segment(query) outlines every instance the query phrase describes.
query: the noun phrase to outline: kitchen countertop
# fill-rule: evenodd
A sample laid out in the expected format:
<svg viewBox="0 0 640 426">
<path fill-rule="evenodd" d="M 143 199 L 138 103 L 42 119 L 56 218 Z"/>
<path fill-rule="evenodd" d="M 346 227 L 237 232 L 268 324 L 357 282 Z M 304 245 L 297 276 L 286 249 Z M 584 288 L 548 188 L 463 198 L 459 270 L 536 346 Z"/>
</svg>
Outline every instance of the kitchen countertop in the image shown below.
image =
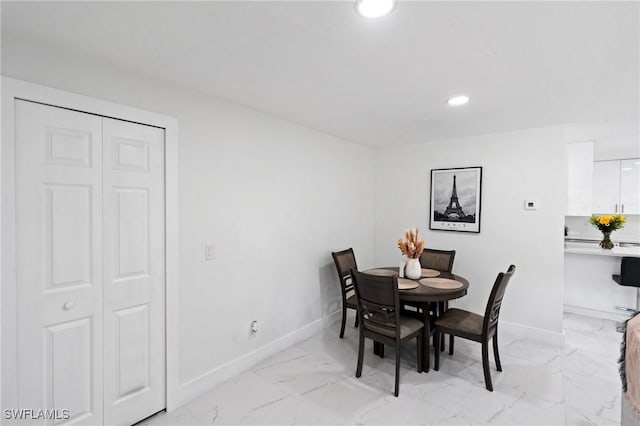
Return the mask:
<svg viewBox="0 0 640 426">
<path fill-rule="evenodd" d="M 629 247 L 621 247 L 617 246 L 610 250 L 601 249 L 596 243 L 572 242 L 565 242 L 565 253 L 602 256 L 617 257 L 640 257 L 640 247 L 635 246 Z"/>
<path fill-rule="evenodd" d="M 564 237 L 565 242 L 584 243 L 599 243 L 602 239 L 593 239 L 574 237 L 568 236 Z M 640 240 L 633 241 L 629 240 L 622 241 L 616 239 L 612 239 L 616 245 L 620 245 L 624 246 L 627 245 L 631 245 L 640 246 Z"/>
</svg>

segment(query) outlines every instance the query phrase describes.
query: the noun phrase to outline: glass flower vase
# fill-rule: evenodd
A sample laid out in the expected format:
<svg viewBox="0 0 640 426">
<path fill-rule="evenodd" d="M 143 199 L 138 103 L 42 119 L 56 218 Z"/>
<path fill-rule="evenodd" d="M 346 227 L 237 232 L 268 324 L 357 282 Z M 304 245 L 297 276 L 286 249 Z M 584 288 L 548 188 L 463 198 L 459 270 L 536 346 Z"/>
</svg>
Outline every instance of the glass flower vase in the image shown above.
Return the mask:
<svg viewBox="0 0 640 426">
<path fill-rule="evenodd" d="M 603 232 L 603 238 L 599 244 L 599 245 L 602 249 L 606 249 L 608 250 L 613 249 L 614 245 L 610 238 L 611 232 Z"/>
</svg>

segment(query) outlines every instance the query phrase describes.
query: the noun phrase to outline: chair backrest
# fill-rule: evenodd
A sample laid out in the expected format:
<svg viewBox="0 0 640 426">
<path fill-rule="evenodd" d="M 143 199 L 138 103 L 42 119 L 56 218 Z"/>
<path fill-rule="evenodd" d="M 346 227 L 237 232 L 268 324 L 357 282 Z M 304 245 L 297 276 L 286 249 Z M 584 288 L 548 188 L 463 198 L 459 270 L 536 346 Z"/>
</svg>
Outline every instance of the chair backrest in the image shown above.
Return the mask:
<svg viewBox="0 0 640 426">
<path fill-rule="evenodd" d="M 349 248 L 338 252 L 332 252 L 332 256 L 334 261 L 339 278 L 343 294 L 353 289 L 353 284 L 351 276 L 351 270 L 357 270 L 357 266 L 353 248 Z"/>
<path fill-rule="evenodd" d="M 400 310 L 397 277 L 393 276 L 376 276 L 367 274 L 352 270 L 351 274 L 354 282 L 356 295 L 358 300 L 358 313 L 361 327 L 375 333 L 382 334 L 399 338 L 398 327 Z"/>
<path fill-rule="evenodd" d="M 620 284 L 628 286 L 640 287 L 640 258 L 632 257 L 622 257 L 621 262 L 621 279 Z"/>
<path fill-rule="evenodd" d="M 510 265 L 506 273 L 499 273 L 492 288 L 486 308 L 485 312 L 482 332 L 484 336 L 488 336 L 490 332 L 497 327 L 502 300 L 508 283 L 515 271 L 515 265 Z"/>
<path fill-rule="evenodd" d="M 425 248 L 420 257 L 420 263 L 423 268 L 437 270 L 451 273 L 455 256 L 455 250 L 438 250 Z"/>
</svg>

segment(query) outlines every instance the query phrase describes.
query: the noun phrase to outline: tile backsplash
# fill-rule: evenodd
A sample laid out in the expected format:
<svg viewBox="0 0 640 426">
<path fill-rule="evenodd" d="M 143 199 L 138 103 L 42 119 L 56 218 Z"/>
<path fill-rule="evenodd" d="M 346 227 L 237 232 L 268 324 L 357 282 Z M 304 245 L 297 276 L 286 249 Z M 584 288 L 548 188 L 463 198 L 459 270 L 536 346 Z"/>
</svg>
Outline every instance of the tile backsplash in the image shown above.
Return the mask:
<svg viewBox="0 0 640 426">
<path fill-rule="evenodd" d="M 587 239 L 602 239 L 602 233 L 589 223 L 589 216 L 565 216 L 565 224 L 568 228 L 568 237 L 572 238 Z M 627 215 L 627 222 L 624 228 L 611 233 L 611 238 L 615 243 L 620 241 L 640 243 L 640 215 Z"/>
</svg>

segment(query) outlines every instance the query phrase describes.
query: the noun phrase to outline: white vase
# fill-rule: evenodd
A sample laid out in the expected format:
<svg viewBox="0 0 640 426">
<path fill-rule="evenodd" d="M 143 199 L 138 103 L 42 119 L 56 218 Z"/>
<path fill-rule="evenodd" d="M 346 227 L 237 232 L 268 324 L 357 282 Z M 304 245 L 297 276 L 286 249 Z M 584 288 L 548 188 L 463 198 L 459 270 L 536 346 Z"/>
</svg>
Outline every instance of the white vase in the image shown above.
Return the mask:
<svg viewBox="0 0 640 426">
<path fill-rule="evenodd" d="M 408 259 L 405 266 L 405 276 L 410 279 L 419 279 L 421 275 L 421 266 L 419 262 L 419 259 Z"/>
</svg>

